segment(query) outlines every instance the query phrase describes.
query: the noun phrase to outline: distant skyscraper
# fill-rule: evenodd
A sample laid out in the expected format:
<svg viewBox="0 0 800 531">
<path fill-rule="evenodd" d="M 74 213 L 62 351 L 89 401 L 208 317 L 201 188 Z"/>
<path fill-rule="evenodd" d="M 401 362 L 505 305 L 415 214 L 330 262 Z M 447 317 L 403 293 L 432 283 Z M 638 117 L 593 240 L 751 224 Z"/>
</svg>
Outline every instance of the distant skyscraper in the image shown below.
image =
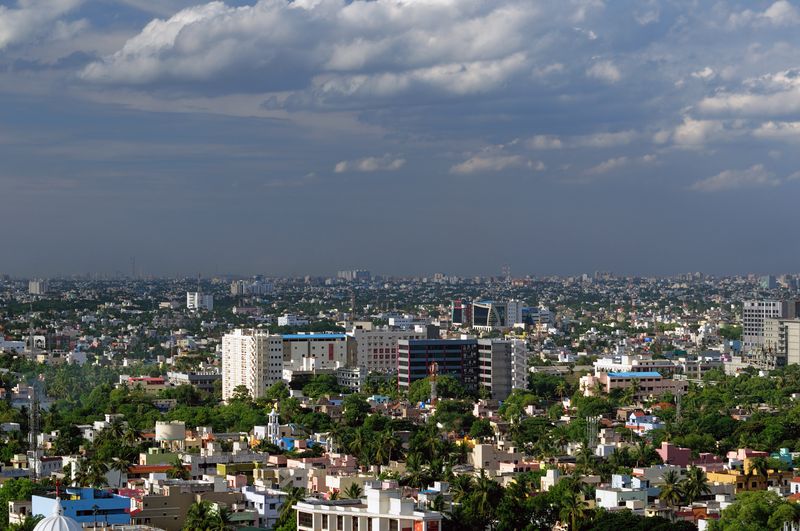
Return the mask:
<svg viewBox="0 0 800 531">
<path fill-rule="evenodd" d="M 45 295 L 49 290 L 49 283 L 47 280 L 39 279 L 29 280 L 28 288 L 29 294 L 34 295 Z"/>
<path fill-rule="evenodd" d="M 197 310 L 212 311 L 214 303 L 212 294 L 204 294 L 201 292 L 187 292 L 187 309 L 192 310 Z"/>
<path fill-rule="evenodd" d="M 371 273 L 367 270 L 363 270 L 357 269 L 355 270 L 342 270 L 337 272 L 337 277 L 338 279 L 350 282 L 363 282 L 371 280 Z"/>
<path fill-rule="evenodd" d="M 485 339 L 478 339 L 479 359 L 479 382 L 493 399 L 504 400 L 508 397 L 512 389 L 512 342 L 507 340 Z"/>
<path fill-rule="evenodd" d="M 759 282 L 761 289 L 773 289 L 777 288 L 777 280 L 775 276 L 771 275 L 767 275 L 760 277 Z"/>
</svg>

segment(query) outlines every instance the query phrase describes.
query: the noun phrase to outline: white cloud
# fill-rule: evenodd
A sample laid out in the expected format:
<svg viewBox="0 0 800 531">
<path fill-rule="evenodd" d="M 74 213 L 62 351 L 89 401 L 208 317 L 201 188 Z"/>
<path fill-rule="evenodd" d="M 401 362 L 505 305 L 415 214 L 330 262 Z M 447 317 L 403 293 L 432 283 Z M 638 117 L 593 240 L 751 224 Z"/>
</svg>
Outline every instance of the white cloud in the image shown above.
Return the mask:
<svg viewBox="0 0 800 531">
<path fill-rule="evenodd" d="M 694 72 L 690 75 L 697 79 L 708 80 L 714 78 L 716 74 L 714 70 L 707 66 L 700 70 Z"/>
<path fill-rule="evenodd" d="M 786 0 L 779 0 L 771 4 L 764 12 L 757 12 L 749 9 L 739 12 L 733 13 L 729 16 L 728 23 L 731 27 L 736 28 L 749 25 L 762 25 L 787 26 L 797 24 L 800 20 L 800 13 L 796 7 Z"/>
<path fill-rule="evenodd" d="M 773 140 L 778 140 L 791 141 L 795 142 L 800 141 L 800 122 L 774 122 L 770 121 L 762 124 L 753 131 L 753 135 L 757 137 Z"/>
<path fill-rule="evenodd" d="M 520 155 L 490 154 L 483 154 L 474 156 L 450 168 L 450 173 L 464 175 L 477 173 L 498 172 L 509 169 L 526 167 L 538 170 L 543 170 L 545 166 L 541 163 L 535 163 L 526 159 Z"/>
<path fill-rule="evenodd" d="M 531 149 L 540 150 L 546 150 L 559 149 L 563 147 L 562 141 L 558 136 L 550 135 L 536 135 L 528 140 L 527 144 Z"/>
<path fill-rule="evenodd" d="M 369 157 L 361 159 L 348 161 L 341 161 L 336 164 L 334 168 L 334 173 L 342 173 L 351 171 L 362 172 L 391 171 L 396 171 L 402 168 L 406 163 L 406 159 L 388 154 L 381 157 Z"/>
<path fill-rule="evenodd" d="M 60 21 L 61 17 L 78 7 L 82 4 L 82 0 L 18 0 L 16 9 L 0 5 L 0 50 L 12 45 L 34 40 L 42 36 L 59 37 L 71 36 L 75 31 L 82 28 L 84 23 L 77 25 Z"/>
<path fill-rule="evenodd" d="M 516 0 L 488 3 L 476 0 L 407 2 L 392 0 L 361 1 L 327 0 L 259 0 L 252 6 L 232 7 L 218 1 L 185 9 L 167 19 L 154 20 L 115 53 L 87 66 L 80 75 L 87 81 L 135 85 L 202 82 L 221 84 L 244 80 L 239 86 L 267 93 L 310 88 L 320 96 L 389 96 L 420 87 L 458 94 L 479 93 L 502 85 L 519 71 L 531 71 L 528 63 L 529 31 L 539 9 L 528 1 Z"/>
<path fill-rule="evenodd" d="M 608 83 L 616 83 L 621 80 L 621 74 L 619 68 L 611 61 L 598 61 L 586 70 L 586 74 L 590 77 Z"/>
<path fill-rule="evenodd" d="M 758 164 L 744 170 L 726 170 L 706 179 L 697 182 L 692 185 L 691 189 L 699 191 L 710 192 L 750 187 L 772 187 L 780 185 L 780 180 L 776 179 L 772 173 L 768 172 L 762 164 Z"/>
<path fill-rule="evenodd" d="M 712 139 L 723 133 L 725 128 L 722 122 L 714 120 L 698 120 L 686 117 L 681 125 L 676 127 L 672 135 L 672 139 L 675 144 L 685 147 L 701 147 Z"/>
<path fill-rule="evenodd" d="M 586 173 L 591 175 L 604 174 L 628 165 L 629 159 L 624 156 L 612 158 L 598 164 L 588 169 Z"/>
</svg>

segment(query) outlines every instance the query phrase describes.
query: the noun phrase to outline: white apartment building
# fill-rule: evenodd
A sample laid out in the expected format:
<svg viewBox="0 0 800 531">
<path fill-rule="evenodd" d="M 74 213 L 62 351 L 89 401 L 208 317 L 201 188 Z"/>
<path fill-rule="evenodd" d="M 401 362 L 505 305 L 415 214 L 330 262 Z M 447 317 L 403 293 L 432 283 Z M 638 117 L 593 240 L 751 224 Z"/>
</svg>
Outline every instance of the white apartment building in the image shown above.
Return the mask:
<svg viewBox="0 0 800 531">
<path fill-rule="evenodd" d="M 277 321 L 278 326 L 304 326 L 309 324 L 309 320 L 307 318 L 299 317 L 293 314 L 286 314 L 277 318 L 279 319 Z"/>
<path fill-rule="evenodd" d="M 658 372 L 664 377 L 671 377 L 675 372 L 676 367 L 672 361 L 663 359 L 653 359 L 649 355 L 639 354 L 618 354 L 616 355 L 600 358 L 593 363 L 595 375 L 603 373 L 632 372 Z"/>
<path fill-rule="evenodd" d="M 366 368 L 368 372 L 380 372 L 385 373 L 397 371 L 397 360 L 398 344 L 399 340 L 422 339 L 427 339 L 427 329 L 423 327 L 416 327 L 409 329 L 391 328 L 387 326 L 381 327 L 373 327 L 368 324 L 355 326 L 346 334 L 355 340 L 356 348 L 356 363 L 358 367 Z"/>
<path fill-rule="evenodd" d="M 744 352 L 760 348 L 764 345 L 764 319 L 796 318 L 796 303 L 774 300 L 748 300 L 743 302 L 742 321 L 742 346 Z"/>
<path fill-rule="evenodd" d="M 414 499 L 402 497 L 401 490 L 394 485 L 385 489 L 380 481 L 365 483 L 365 497 L 357 500 L 343 499 L 333 501 L 308 498 L 292 506 L 297 512 L 297 531 L 403 531 L 407 530 L 422 531 L 440 531 L 443 517 L 439 512 L 424 510 L 417 507 Z"/>
<path fill-rule="evenodd" d="M 47 280 L 37 279 L 29 280 L 28 287 L 29 294 L 34 295 L 44 295 L 48 292 L 49 288 L 49 284 Z"/>
<path fill-rule="evenodd" d="M 213 295 L 200 292 L 187 292 L 186 297 L 186 303 L 187 309 L 198 311 L 196 310 L 213 311 Z"/>
<path fill-rule="evenodd" d="M 333 333 L 300 333 L 282 335 L 283 347 L 283 358 L 286 363 L 286 368 L 301 371 L 311 371 L 319 369 L 335 369 L 354 364 L 355 351 L 355 342 L 345 334 Z"/>
<path fill-rule="evenodd" d="M 234 388 L 243 384 L 249 391 L 252 398 L 258 398 L 264 395 L 266 389 L 275 382 L 282 379 L 283 359 L 283 338 L 279 335 L 271 335 L 263 331 L 251 329 L 236 329 L 232 333 L 224 335 L 222 339 L 222 394 L 223 400 L 228 401 L 233 395 Z"/>
</svg>

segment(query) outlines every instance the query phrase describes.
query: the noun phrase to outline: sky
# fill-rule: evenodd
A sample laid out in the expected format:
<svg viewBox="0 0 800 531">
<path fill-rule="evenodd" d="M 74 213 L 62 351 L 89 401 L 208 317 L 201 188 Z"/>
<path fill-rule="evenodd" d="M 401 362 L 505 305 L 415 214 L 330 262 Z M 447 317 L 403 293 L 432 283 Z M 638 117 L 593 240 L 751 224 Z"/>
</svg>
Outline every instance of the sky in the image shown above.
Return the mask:
<svg viewBox="0 0 800 531">
<path fill-rule="evenodd" d="M 506 263 L 515 275 L 573 274 L 601 270 L 623 274 L 662 275 L 693 271 L 721 274 L 798 272 L 797 205 L 800 189 L 800 2 L 684 0 L 261 0 L 200 3 L 182 0 L 0 0 L 0 272 L 26 276 L 127 272 L 135 255 L 138 273 L 150 275 L 236 274 L 329 275 L 339 269 L 364 268 L 383 274 L 498 274 Z"/>
</svg>

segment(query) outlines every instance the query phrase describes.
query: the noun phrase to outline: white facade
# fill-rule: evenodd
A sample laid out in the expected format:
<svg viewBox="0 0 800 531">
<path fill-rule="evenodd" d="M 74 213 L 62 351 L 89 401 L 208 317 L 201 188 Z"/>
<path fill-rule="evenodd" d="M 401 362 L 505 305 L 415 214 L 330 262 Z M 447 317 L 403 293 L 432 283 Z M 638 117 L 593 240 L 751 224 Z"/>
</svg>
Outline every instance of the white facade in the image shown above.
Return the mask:
<svg viewBox="0 0 800 531">
<path fill-rule="evenodd" d="M 29 294 L 34 295 L 45 295 L 49 289 L 49 285 L 48 281 L 40 279 L 29 280 L 28 288 Z"/>
<path fill-rule="evenodd" d="M 309 333 L 311 334 L 287 334 L 282 336 L 284 357 L 288 368 L 293 370 L 308 371 L 323 369 L 335 369 L 348 365 L 348 343 L 353 341 L 345 334 L 325 334 Z"/>
<path fill-rule="evenodd" d="M 309 324 L 309 320 L 306 318 L 299 317 L 293 314 L 286 314 L 277 318 L 279 319 L 277 321 L 278 326 L 304 326 Z"/>
<path fill-rule="evenodd" d="M 209 294 L 204 294 L 201 292 L 187 292 L 186 297 L 186 305 L 188 310 L 196 310 L 213 311 L 213 295 Z"/>
<path fill-rule="evenodd" d="M 440 531 L 443 517 L 439 512 L 423 510 L 417 507 L 413 499 L 402 496 L 399 488 L 380 488 L 380 482 L 368 482 L 365 486 L 365 499 L 327 501 L 309 498 L 296 504 L 298 531 L 362 531 L 366 530 L 383 531 L 412 529 L 416 531 Z"/>
<path fill-rule="evenodd" d="M 745 352 L 749 350 L 761 347 L 764 343 L 764 319 L 774 319 L 786 317 L 786 303 L 776 300 L 750 300 L 743 303 L 742 322 L 742 345 Z"/>
<path fill-rule="evenodd" d="M 397 370 L 397 353 L 399 340 L 420 339 L 425 339 L 427 335 L 424 329 L 392 329 L 388 327 L 373 328 L 369 330 L 361 327 L 355 327 L 347 334 L 356 341 L 356 363 L 358 367 L 365 367 L 368 372 L 393 372 Z"/>
<path fill-rule="evenodd" d="M 236 329 L 232 333 L 224 335 L 222 339 L 222 394 L 223 400 L 228 401 L 233 395 L 233 390 L 240 385 L 244 385 L 248 390 L 252 398 L 262 397 L 267 387 L 282 379 L 283 359 L 283 340 L 281 335 L 271 335 L 263 331 L 248 329 Z"/>
</svg>

